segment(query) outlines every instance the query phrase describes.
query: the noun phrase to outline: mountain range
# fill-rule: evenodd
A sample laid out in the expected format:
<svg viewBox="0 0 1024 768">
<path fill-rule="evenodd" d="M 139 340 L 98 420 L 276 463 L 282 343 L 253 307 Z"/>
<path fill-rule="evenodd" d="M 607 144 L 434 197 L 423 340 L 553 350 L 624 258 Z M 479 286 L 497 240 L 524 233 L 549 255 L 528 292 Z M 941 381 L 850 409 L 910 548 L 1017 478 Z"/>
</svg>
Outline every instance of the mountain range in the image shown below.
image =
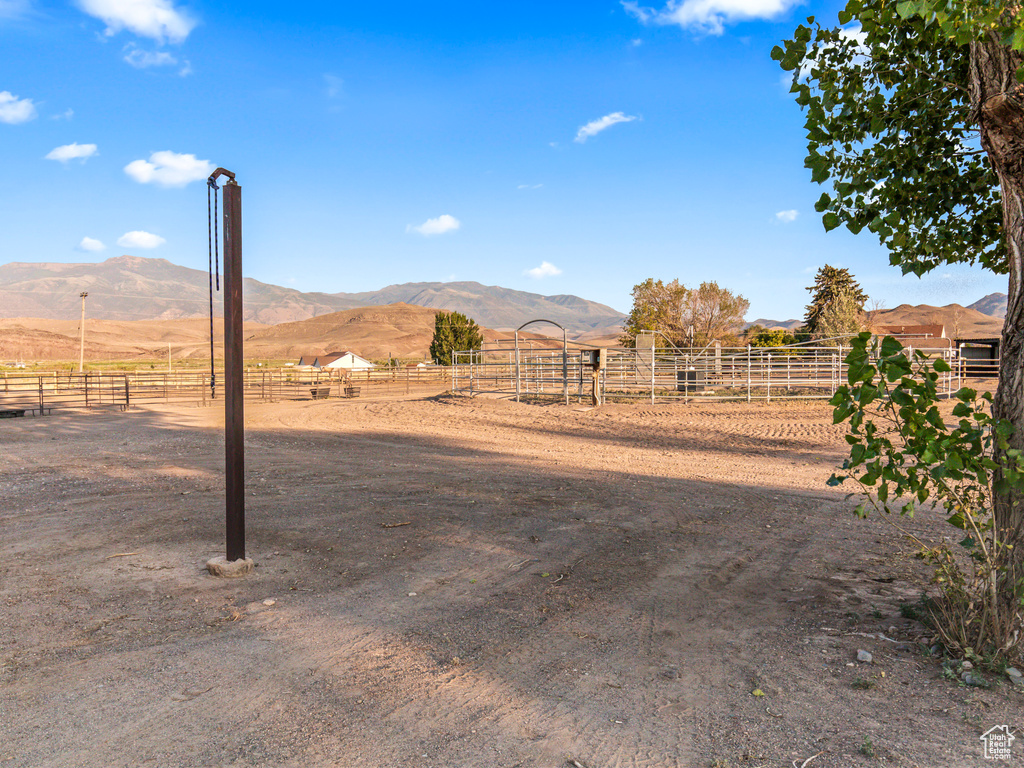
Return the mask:
<svg viewBox="0 0 1024 768">
<path fill-rule="evenodd" d="M 100 263 L 10 263 L 0 266 L 0 318 L 33 317 L 53 320 L 76 318 L 80 311 L 80 292 L 87 292 L 87 313 L 90 318 L 116 321 L 200 318 L 209 314 L 209 273 L 177 265 L 165 260 L 125 255 L 108 259 Z M 270 325 L 299 321 L 344 310 L 397 303 L 463 312 L 481 325 L 497 329 L 514 328 L 531 319 L 544 318 L 558 322 L 575 335 L 602 336 L 616 333 L 626 316 L 610 307 L 571 295 L 548 296 L 472 282 L 406 283 L 364 293 L 304 292 L 244 278 L 244 320 Z M 219 295 L 215 297 L 214 312 L 219 312 Z"/>
</svg>

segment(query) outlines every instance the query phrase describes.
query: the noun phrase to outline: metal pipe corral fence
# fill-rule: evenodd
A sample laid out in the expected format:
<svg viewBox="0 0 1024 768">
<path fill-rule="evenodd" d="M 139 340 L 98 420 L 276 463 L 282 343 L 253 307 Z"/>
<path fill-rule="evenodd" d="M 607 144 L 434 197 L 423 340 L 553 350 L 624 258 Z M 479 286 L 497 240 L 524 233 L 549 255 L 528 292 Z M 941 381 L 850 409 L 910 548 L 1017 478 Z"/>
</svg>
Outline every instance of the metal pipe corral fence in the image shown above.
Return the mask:
<svg viewBox="0 0 1024 768">
<path fill-rule="evenodd" d="M 207 405 L 222 401 L 224 376 L 217 370 L 215 398 L 211 398 L 211 371 L 147 372 L 112 371 L 94 372 L 0 372 L 0 412 L 20 412 L 43 413 L 55 409 L 114 407 L 124 410 L 134 406 L 170 403 Z M 311 369 L 246 369 L 243 374 L 243 393 L 247 401 L 264 401 L 428 394 L 449 390 L 451 383 L 451 369 L 441 366 L 382 368 L 343 372 Z"/>
<path fill-rule="evenodd" d="M 829 399 L 846 380 L 848 345 L 837 343 L 825 346 L 706 348 L 702 350 L 612 348 L 607 351 L 607 364 L 599 377 L 603 400 L 689 401 L 694 400 L 742 400 Z M 572 350 L 565 357 L 562 350 L 498 348 L 454 353 L 452 370 L 453 392 L 464 394 L 494 393 L 512 395 L 520 399 L 537 398 L 555 399 L 568 391 L 580 399 L 584 394 L 583 380 L 590 380 L 590 367 L 584 351 Z M 960 388 L 967 371 L 954 348 L 922 350 L 933 358 L 940 357 L 950 364 L 951 372 L 940 374 L 940 391 L 948 396 Z"/>
</svg>

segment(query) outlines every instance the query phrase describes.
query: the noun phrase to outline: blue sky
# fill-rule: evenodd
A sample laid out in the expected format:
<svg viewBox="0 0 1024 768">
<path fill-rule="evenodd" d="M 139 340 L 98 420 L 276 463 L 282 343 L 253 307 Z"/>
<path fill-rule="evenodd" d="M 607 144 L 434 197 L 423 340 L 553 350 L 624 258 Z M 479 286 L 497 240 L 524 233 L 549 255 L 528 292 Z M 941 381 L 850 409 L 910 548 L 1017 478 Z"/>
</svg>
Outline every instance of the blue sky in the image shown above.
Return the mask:
<svg viewBox="0 0 1024 768">
<path fill-rule="evenodd" d="M 711 279 L 751 300 L 749 319 L 801 317 L 815 269 L 825 263 L 850 268 L 870 296 L 890 307 L 903 303 L 969 303 L 993 291 L 1006 291 L 1006 280 L 976 268 L 944 268 L 923 279 L 902 277 L 870 234 L 825 233 L 812 205 L 821 192 L 804 167 L 803 119 L 768 52 L 810 13 L 833 22 L 841 3 L 780 0 L 681 0 L 671 3 L 572 2 L 424 3 L 179 3 L 174 0 L 0 0 L 0 261 L 88 262 L 128 253 L 206 269 L 206 175 L 217 164 L 235 171 L 243 187 L 244 255 L 246 276 L 303 290 L 364 291 L 406 281 L 469 280 L 546 294 L 572 293 L 628 311 L 632 286 L 651 276 L 695 286 Z"/>
</svg>

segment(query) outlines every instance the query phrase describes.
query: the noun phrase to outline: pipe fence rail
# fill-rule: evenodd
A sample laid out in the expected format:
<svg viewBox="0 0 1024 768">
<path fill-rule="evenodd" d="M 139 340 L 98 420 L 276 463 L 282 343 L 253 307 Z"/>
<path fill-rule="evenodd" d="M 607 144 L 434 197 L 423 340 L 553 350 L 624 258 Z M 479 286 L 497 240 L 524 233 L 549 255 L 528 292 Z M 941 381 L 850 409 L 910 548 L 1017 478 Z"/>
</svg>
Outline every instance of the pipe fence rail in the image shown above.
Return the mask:
<svg viewBox="0 0 1024 768">
<path fill-rule="evenodd" d="M 223 371 L 217 370 L 213 387 L 210 371 L 146 372 L 12 372 L 0 373 L 0 416 L 20 415 L 24 412 L 45 413 L 53 409 L 72 408 L 119 407 L 122 411 L 137 405 L 168 403 L 212 404 L 223 400 Z M 244 372 L 243 390 L 246 400 L 270 402 L 284 400 L 342 398 L 431 393 L 449 389 L 450 370 L 439 365 L 420 368 L 388 368 L 340 373 L 335 371 L 282 369 L 249 369 Z"/>
<path fill-rule="evenodd" d="M 658 401 L 723 400 L 829 399 L 846 380 L 847 366 L 843 361 L 851 347 L 838 344 L 833 346 L 747 347 L 719 347 L 701 350 L 609 348 L 606 367 L 600 371 L 601 399 Z M 495 348 L 454 353 L 452 371 L 452 391 L 461 394 L 491 393 L 513 395 L 520 399 L 561 397 L 566 392 L 577 400 L 590 396 L 593 385 L 592 372 L 585 350 L 564 351 L 549 349 L 530 350 Z M 932 358 L 942 357 L 953 370 L 940 375 L 939 390 L 948 396 L 960 388 L 966 375 L 974 376 L 955 349 L 921 349 Z"/>
</svg>

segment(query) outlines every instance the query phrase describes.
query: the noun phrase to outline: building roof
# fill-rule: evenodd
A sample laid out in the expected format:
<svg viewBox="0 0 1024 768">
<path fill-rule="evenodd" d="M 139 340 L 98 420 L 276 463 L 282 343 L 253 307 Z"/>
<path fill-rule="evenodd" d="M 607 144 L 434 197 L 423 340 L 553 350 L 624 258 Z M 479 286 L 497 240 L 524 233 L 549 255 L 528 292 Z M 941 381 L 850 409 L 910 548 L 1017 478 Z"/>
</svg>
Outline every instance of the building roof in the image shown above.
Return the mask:
<svg viewBox="0 0 1024 768">
<path fill-rule="evenodd" d="M 875 333 L 881 335 L 906 336 L 928 338 L 946 338 L 945 326 L 941 324 L 927 324 L 925 325 L 877 325 L 873 327 Z"/>
</svg>

